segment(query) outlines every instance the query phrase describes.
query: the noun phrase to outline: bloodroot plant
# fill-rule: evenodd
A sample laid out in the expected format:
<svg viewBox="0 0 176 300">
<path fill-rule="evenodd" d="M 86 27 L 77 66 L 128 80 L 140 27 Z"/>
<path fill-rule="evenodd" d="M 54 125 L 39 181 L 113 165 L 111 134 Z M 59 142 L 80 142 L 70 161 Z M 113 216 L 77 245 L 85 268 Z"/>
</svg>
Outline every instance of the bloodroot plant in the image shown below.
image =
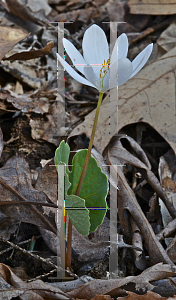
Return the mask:
<svg viewBox="0 0 176 300">
<path fill-rule="evenodd" d="M 99 98 L 96 111 L 89 145 L 88 149 L 81 150 L 74 155 L 72 162 L 72 172 L 69 171 L 68 166 L 70 151 L 69 145 L 62 141 L 56 151 L 55 156 L 55 164 L 57 169 L 60 183 L 64 180 L 65 184 L 65 210 L 69 217 L 67 244 L 67 262 L 66 267 L 71 268 L 71 249 L 72 223 L 78 231 L 78 232 L 86 236 L 91 232 L 95 231 L 99 225 L 103 222 L 107 209 L 106 198 L 108 191 L 108 180 L 106 175 L 102 172 L 95 159 L 91 156 L 91 152 L 101 104 L 104 93 L 108 90 L 117 87 L 117 73 L 118 75 L 118 85 L 121 85 L 138 73 L 145 64 L 150 56 L 153 48 L 153 44 L 148 45 L 132 62 L 127 58 L 128 48 L 128 40 L 126 34 L 120 35 L 115 43 L 111 57 L 109 53 L 109 48 L 106 36 L 103 30 L 98 25 L 93 25 L 85 31 L 82 43 L 83 53 L 83 57 L 71 42 L 64 38 L 63 43 L 64 47 L 74 66 L 83 76 L 79 75 L 58 53 L 57 57 L 61 64 L 70 75 L 72 77 L 80 83 L 96 88 L 99 92 Z M 59 174 L 59 165 L 64 163 L 65 167 L 65 174 Z M 109 76 L 111 69 L 111 77 Z"/>
</svg>

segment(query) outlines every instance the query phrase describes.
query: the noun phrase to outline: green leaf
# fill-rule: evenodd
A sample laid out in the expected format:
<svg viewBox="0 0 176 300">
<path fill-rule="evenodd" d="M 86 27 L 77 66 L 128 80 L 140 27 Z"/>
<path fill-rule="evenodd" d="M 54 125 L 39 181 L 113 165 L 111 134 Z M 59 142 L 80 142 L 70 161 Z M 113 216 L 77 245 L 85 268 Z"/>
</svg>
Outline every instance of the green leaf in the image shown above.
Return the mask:
<svg viewBox="0 0 176 300">
<path fill-rule="evenodd" d="M 85 199 L 85 204 L 87 208 L 98 208 L 98 209 L 89 210 L 90 220 L 91 225 L 90 232 L 95 231 L 99 225 L 103 222 L 107 209 L 106 198 L 108 191 L 108 180 L 106 175 L 102 172 L 100 167 L 98 167 L 96 160 L 90 156 L 88 167 L 86 173 L 79 195 L 80 198 Z M 68 191 L 68 195 L 75 194 L 79 180 L 81 175 L 87 152 L 86 148 L 85 150 L 78 151 L 73 158 L 72 165 L 73 165 L 72 170 L 69 175 L 69 181 L 71 182 L 71 186 Z"/>
<path fill-rule="evenodd" d="M 72 223 L 81 235 L 87 236 L 89 233 L 90 226 L 89 215 L 89 211 L 85 206 L 85 200 L 75 195 L 68 195 L 67 192 L 71 185 L 68 175 L 70 173 L 68 169 L 68 165 L 70 150 L 69 145 L 64 142 L 66 141 L 62 141 L 57 149 L 55 153 L 55 164 L 57 169 L 59 180 L 59 193 L 62 199 L 64 198 L 64 191 L 62 188 L 65 184 L 65 207 L 69 217 Z M 61 165 L 66 165 L 65 169 L 66 171 L 65 173 L 63 168 L 58 173 L 59 169 L 59 165 L 63 164 Z"/>
<path fill-rule="evenodd" d="M 85 200 L 80 198 L 79 196 L 73 195 L 67 195 L 67 192 L 71 184 L 69 181 L 69 179 L 67 173 L 65 173 L 65 207 L 69 217 L 72 223 L 80 234 L 86 236 L 89 234 L 90 230 L 90 224 L 89 211 L 85 206 Z M 66 209 L 68 208 L 73 208 L 71 209 Z"/>
<path fill-rule="evenodd" d="M 63 142 L 62 140 L 59 146 L 56 150 L 55 155 L 55 164 L 58 172 L 58 166 L 60 163 L 61 162 L 65 163 L 66 167 L 66 171 L 68 175 L 69 173 L 68 164 L 70 152 L 70 148 L 68 144 L 63 140 Z"/>
</svg>

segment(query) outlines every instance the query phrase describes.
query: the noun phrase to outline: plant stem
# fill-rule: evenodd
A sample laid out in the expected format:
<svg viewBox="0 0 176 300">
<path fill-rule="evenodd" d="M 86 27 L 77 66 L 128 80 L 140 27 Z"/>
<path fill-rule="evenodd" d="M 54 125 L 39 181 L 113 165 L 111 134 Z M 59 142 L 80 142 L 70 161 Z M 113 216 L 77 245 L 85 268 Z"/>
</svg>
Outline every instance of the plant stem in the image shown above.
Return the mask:
<svg viewBox="0 0 176 300">
<path fill-rule="evenodd" d="M 84 165 L 79 182 L 77 188 L 75 195 L 79 196 L 79 195 L 81 188 L 87 169 L 91 152 L 93 144 L 96 129 L 99 113 L 101 104 L 103 95 L 103 93 L 100 93 L 95 116 L 94 122 L 93 126 L 90 140 L 88 149 L 85 160 Z"/>
<path fill-rule="evenodd" d="M 66 257 L 67 261 L 66 264 L 66 268 L 70 268 L 68 269 L 71 270 L 71 250 L 72 234 L 72 224 L 69 218 L 68 225 L 68 229 L 67 244 L 67 253 Z"/>
<path fill-rule="evenodd" d="M 65 219 L 65 223 L 64 220 L 65 207 L 63 212 L 63 209 L 62 212 L 61 221 L 60 236 L 60 246 L 61 262 L 61 266 L 64 270 L 65 268 L 65 234 L 66 236 L 65 228 L 66 218 Z M 62 274 L 64 279 L 65 276 L 65 272 Z"/>
<path fill-rule="evenodd" d="M 87 169 L 89 161 L 90 155 L 91 155 L 91 151 L 93 144 L 96 129 L 99 113 L 101 104 L 103 96 L 103 93 L 100 92 L 98 102 L 95 116 L 90 141 L 84 164 L 79 182 L 77 188 L 75 195 L 79 196 L 80 191 L 82 186 Z M 69 218 L 68 228 L 67 247 L 67 268 L 68 266 L 71 271 L 71 250 L 72 232 L 72 224 Z"/>
</svg>

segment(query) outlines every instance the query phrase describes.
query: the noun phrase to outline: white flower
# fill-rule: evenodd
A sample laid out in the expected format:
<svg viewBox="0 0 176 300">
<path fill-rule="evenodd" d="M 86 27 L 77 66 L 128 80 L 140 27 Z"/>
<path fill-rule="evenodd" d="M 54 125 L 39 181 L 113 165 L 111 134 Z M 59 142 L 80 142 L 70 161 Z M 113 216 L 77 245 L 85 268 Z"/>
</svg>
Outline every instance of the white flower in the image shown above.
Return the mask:
<svg viewBox="0 0 176 300">
<path fill-rule="evenodd" d="M 59 60 L 62 65 L 70 75 L 72 77 L 76 80 L 81 83 L 95 88 L 103 93 L 109 89 L 117 86 L 117 81 L 119 86 L 138 73 L 145 64 L 150 56 L 153 48 L 153 44 L 148 45 L 132 62 L 127 58 L 128 48 L 128 40 L 126 34 L 124 33 L 119 36 L 115 44 L 110 60 L 109 57 L 109 48 L 106 36 L 104 32 L 100 27 L 96 25 L 91 25 L 85 32 L 82 43 L 83 53 L 83 57 L 80 53 L 74 46 L 71 42 L 64 38 L 63 41 L 64 47 L 73 64 L 77 70 L 83 74 L 85 78 L 80 75 L 58 54 L 57 55 Z M 110 76 L 109 75 L 109 68 L 111 69 Z M 118 71 L 116 70 L 118 65 Z M 118 64 L 117 61 L 117 56 L 118 58 Z M 118 80 L 117 77 L 117 72 L 118 74 Z M 109 76 L 110 78 L 110 84 L 109 81 Z"/>
</svg>

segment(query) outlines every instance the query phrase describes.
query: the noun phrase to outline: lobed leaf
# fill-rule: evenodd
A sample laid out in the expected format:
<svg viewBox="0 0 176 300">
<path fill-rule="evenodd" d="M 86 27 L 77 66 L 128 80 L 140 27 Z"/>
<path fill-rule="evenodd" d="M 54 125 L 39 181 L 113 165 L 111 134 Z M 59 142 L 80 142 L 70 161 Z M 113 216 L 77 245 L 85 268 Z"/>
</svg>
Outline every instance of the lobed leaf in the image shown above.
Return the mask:
<svg viewBox="0 0 176 300">
<path fill-rule="evenodd" d="M 108 191 L 108 183 L 107 176 L 102 172 L 100 167 L 98 167 L 96 160 L 90 156 L 88 167 L 86 173 L 79 195 L 81 198 L 85 200 L 85 206 L 89 209 L 90 221 L 91 225 L 90 230 L 91 232 L 96 230 L 98 226 L 102 223 L 106 213 L 107 209 L 106 198 Z M 72 170 L 69 175 L 69 181 L 71 182 L 71 186 L 68 191 L 69 196 L 76 193 L 77 186 L 81 175 L 84 164 L 85 158 L 87 153 L 87 149 L 80 151 L 76 153 L 73 159 L 72 164 L 73 165 Z"/>
</svg>

